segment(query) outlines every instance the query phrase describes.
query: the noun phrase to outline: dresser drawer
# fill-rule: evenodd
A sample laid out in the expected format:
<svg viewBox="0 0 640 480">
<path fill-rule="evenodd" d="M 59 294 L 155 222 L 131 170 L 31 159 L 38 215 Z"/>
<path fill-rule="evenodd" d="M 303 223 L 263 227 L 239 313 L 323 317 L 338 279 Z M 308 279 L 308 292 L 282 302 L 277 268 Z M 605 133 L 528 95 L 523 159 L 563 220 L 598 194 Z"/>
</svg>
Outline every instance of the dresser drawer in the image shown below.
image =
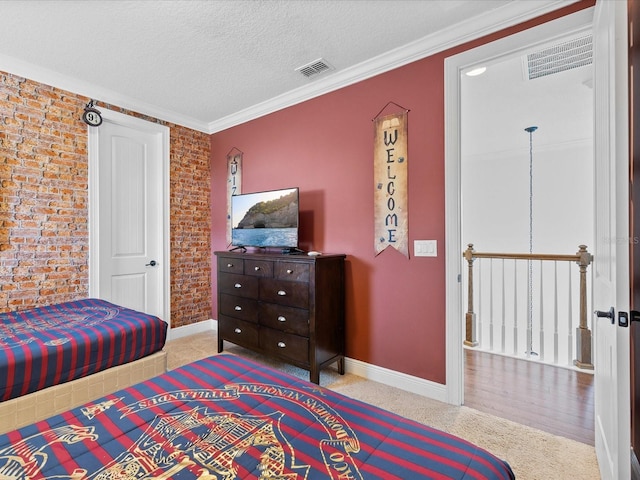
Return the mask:
<svg viewBox="0 0 640 480">
<path fill-rule="evenodd" d="M 255 299 L 226 294 L 220 294 L 220 303 L 219 310 L 222 314 L 249 321 L 256 322 L 258 311 L 258 301 Z"/>
<path fill-rule="evenodd" d="M 265 352 L 277 355 L 281 357 L 285 357 L 298 362 L 308 363 L 309 359 L 309 342 L 307 337 L 302 337 L 297 335 L 285 333 L 274 329 L 264 327 L 260 329 L 260 346 Z"/>
<path fill-rule="evenodd" d="M 302 336 L 309 336 L 309 310 L 267 303 L 260 304 L 259 321 L 260 324 L 274 329 L 289 333 L 293 333 Z"/>
<path fill-rule="evenodd" d="M 219 257 L 217 264 L 218 264 L 218 271 L 231 273 L 242 274 L 244 273 L 244 261 L 243 259 L 227 257 Z"/>
<path fill-rule="evenodd" d="M 275 267 L 274 276 L 276 279 L 285 280 L 305 282 L 309 280 L 310 265 L 305 263 L 295 262 L 277 261 Z"/>
<path fill-rule="evenodd" d="M 309 305 L 309 285 L 306 283 L 260 278 L 260 300 L 267 302 L 307 309 Z"/>
<path fill-rule="evenodd" d="M 259 328 L 256 323 L 247 322 L 242 320 L 226 318 L 221 316 L 218 322 L 218 328 L 220 337 L 239 345 L 249 348 L 257 348 L 259 345 L 258 337 Z"/>
<path fill-rule="evenodd" d="M 249 276 L 226 273 L 219 273 L 218 280 L 219 283 L 218 288 L 219 292 L 244 297 L 257 298 L 258 294 L 258 278 Z"/>
<path fill-rule="evenodd" d="M 273 262 L 271 261 L 255 259 L 245 259 L 244 262 L 245 274 L 260 277 L 269 277 L 269 278 L 273 276 Z"/>
</svg>

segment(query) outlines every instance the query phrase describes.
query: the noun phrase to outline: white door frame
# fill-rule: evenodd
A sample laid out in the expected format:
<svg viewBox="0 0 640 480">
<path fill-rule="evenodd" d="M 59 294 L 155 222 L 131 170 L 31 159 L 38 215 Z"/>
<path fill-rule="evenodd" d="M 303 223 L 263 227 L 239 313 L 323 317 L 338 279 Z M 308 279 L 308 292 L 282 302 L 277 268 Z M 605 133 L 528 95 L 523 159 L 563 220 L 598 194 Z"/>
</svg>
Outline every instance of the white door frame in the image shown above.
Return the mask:
<svg viewBox="0 0 640 480">
<path fill-rule="evenodd" d="M 171 327 L 170 318 L 170 198 L 169 168 L 170 150 L 170 131 L 169 127 L 110 110 L 99 108 L 104 121 L 161 135 L 162 177 L 162 254 L 163 258 L 157 260 L 166 267 L 163 270 L 162 286 L 163 294 L 162 317 Z M 99 211 L 99 171 L 98 164 L 99 150 L 98 146 L 99 138 L 99 127 L 88 127 L 88 166 L 89 236 L 89 295 L 93 297 L 97 296 L 100 290 L 99 271 L 100 246 L 99 235 L 100 224 Z"/>
<path fill-rule="evenodd" d="M 508 57 L 521 54 L 537 45 L 542 45 L 569 35 L 592 30 L 593 8 L 589 8 L 461 53 L 445 60 L 445 188 L 446 288 L 446 388 L 447 402 L 457 406 L 464 403 L 463 341 L 465 337 L 462 282 L 463 258 L 461 211 L 461 121 L 460 106 L 461 84 L 460 77 L 463 71 L 475 66 L 497 63 Z"/>
</svg>

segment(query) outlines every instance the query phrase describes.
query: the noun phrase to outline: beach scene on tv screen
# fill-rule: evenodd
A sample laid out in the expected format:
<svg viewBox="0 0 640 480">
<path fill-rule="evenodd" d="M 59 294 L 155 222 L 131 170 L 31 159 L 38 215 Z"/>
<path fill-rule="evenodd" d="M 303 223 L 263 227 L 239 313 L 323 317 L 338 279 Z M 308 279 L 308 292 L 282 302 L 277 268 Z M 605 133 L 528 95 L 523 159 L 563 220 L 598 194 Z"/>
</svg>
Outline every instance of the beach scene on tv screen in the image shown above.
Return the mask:
<svg viewBox="0 0 640 480">
<path fill-rule="evenodd" d="M 298 236 L 298 193 L 296 188 L 291 189 L 240 195 L 232 197 L 232 243 L 236 245 L 257 246 L 297 246 Z"/>
</svg>

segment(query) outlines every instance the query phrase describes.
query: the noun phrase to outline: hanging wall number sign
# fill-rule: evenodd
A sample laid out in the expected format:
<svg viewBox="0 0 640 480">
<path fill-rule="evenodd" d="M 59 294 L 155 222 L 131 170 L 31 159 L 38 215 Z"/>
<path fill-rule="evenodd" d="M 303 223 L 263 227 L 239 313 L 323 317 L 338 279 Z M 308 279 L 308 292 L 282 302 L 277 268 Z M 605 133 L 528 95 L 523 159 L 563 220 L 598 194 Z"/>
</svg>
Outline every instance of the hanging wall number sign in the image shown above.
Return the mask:
<svg viewBox="0 0 640 480">
<path fill-rule="evenodd" d="M 226 234 L 227 244 L 230 245 L 232 240 L 231 239 L 232 222 L 231 211 L 231 196 L 241 193 L 242 173 L 242 161 L 243 153 L 234 147 L 227 155 L 227 230 Z"/>
<path fill-rule="evenodd" d="M 94 103 L 92 99 L 87 105 L 84 110 L 82 117 L 83 121 L 90 126 L 96 127 L 101 125 L 102 121 L 101 112 L 94 107 Z"/>
</svg>

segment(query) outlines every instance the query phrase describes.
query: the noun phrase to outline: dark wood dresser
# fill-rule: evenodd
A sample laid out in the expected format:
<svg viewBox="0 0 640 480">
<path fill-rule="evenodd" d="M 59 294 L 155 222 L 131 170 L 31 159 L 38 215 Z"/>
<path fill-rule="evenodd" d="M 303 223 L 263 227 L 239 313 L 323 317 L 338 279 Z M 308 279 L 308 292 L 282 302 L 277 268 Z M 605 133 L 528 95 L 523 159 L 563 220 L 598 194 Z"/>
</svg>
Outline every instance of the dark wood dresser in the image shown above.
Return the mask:
<svg viewBox="0 0 640 480">
<path fill-rule="evenodd" d="M 222 352 L 224 340 L 273 356 L 310 371 L 310 380 L 318 385 L 320 369 L 337 361 L 339 373 L 344 375 L 344 268 L 345 254 L 318 256 L 228 252 L 214 252 L 217 258 L 218 332 L 218 352 Z"/>
</svg>

